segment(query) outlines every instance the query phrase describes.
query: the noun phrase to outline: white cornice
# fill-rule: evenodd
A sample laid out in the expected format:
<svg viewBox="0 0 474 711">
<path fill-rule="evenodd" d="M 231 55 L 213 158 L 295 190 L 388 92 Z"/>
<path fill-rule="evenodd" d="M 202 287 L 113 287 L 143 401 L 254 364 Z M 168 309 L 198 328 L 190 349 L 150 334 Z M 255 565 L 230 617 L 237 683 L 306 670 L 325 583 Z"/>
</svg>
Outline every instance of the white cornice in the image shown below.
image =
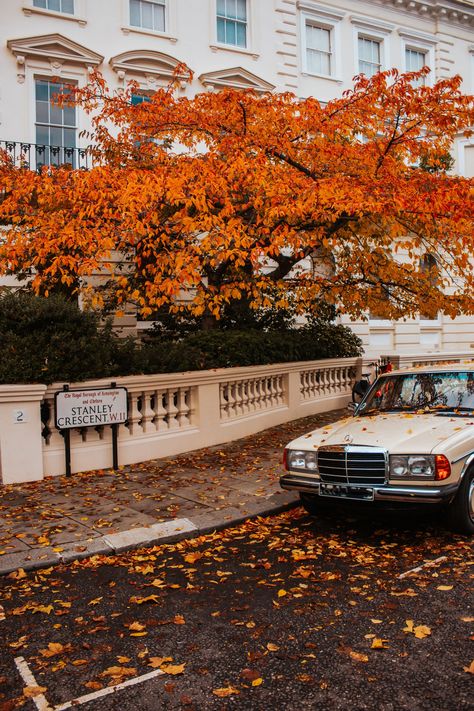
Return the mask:
<svg viewBox="0 0 474 711">
<path fill-rule="evenodd" d="M 474 26 L 474 3 L 467 0 L 365 0 L 365 2 L 387 9 L 398 10 L 401 12 L 414 14 L 420 17 L 426 17 L 432 19 L 436 19 L 447 24 L 461 25 L 466 28 Z"/>
</svg>

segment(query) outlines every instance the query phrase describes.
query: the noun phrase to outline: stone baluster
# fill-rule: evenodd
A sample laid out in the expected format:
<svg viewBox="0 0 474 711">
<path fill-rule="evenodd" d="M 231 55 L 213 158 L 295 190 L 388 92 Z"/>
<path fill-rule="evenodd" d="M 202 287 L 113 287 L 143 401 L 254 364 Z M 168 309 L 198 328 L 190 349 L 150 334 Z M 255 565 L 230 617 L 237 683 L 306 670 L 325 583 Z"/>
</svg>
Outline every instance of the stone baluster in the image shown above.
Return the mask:
<svg viewBox="0 0 474 711">
<path fill-rule="evenodd" d="M 179 388 L 178 393 L 178 401 L 177 405 L 178 409 L 177 419 L 180 427 L 185 427 L 189 425 L 190 421 L 189 416 L 190 408 L 188 404 L 188 400 L 191 394 L 191 390 L 184 388 Z"/>
<path fill-rule="evenodd" d="M 167 390 L 166 406 L 168 418 L 169 429 L 175 429 L 179 427 L 179 424 L 177 419 L 178 409 L 176 403 L 177 389 L 171 388 Z"/>
</svg>

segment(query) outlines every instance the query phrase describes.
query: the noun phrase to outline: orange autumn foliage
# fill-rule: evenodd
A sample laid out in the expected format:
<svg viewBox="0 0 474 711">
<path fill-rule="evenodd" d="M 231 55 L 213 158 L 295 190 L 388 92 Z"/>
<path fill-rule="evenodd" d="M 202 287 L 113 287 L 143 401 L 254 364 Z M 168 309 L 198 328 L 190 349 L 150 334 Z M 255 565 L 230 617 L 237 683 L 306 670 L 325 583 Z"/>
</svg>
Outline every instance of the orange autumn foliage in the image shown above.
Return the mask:
<svg viewBox="0 0 474 711">
<path fill-rule="evenodd" d="M 145 316 L 162 306 L 218 317 L 227 303 L 242 299 L 254 310 L 271 305 L 303 313 L 318 310 L 321 299 L 358 318 L 371 308 L 388 317 L 443 311 L 450 316 L 474 312 L 473 284 L 472 180 L 447 173 L 445 160 L 456 136 L 466 134 L 473 122 L 472 98 L 460 93 L 460 77 L 438 81 L 433 87 L 413 86 L 413 79 L 427 72 L 401 75 L 395 69 L 369 78 L 358 76 L 353 90 L 323 106 L 314 97 L 299 101 L 291 94 L 261 95 L 229 89 L 184 99 L 175 83 L 156 91 L 150 101 L 132 106 L 130 95 L 138 89 L 133 84 L 120 94 L 111 92 L 98 72 L 88 86 L 59 101 L 73 101 L 93 115 L 92 150 L 95 167 L 87 171 L 45 167 L 40 174 L 16 167 L 4 159 L 0 166 L 0 222 L 5 226 L 0 251 L 1 274 L 32 275 L 33 288 L 44 293 L 58 283 L 86 291 L 89 276 L 102 270 L 110 273 L 106 291 L 93 290 L 93 300 L 112 298 L 114 305 L 134 301 Z M 439 269 L 420 267 L 420 255 L 435 255 Z"/>
</svg>

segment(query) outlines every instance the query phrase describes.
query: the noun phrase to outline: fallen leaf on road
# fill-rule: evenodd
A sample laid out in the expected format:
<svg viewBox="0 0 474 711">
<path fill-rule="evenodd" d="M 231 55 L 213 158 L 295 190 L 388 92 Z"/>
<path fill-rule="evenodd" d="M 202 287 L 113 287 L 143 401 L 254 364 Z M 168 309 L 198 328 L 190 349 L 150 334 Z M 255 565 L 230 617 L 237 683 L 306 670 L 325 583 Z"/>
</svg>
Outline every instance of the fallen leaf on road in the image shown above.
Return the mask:
<svg viewBox="0 0 474 711">
<path fill-rule="evenodd" d="M 23 695 L 28 698 L 36 697 L 37 696 L 44 693 L 47 689 L 47 687 L 37 686 L 28 686 L 23 689 Z"/>
<path fill-rule="evenodd" d="M 431 630 L 429 627 L 422 625 L 414 626 L 414 622 L 411 620 L 406 620 L 406 627 L 402 630 L 406 633 L 410 633 L 414 634 L 416 638 L 421 639 L 425 638 L 427 636 L 431 635 Z"/>
<path fill-rule="evenodd" d="M 365 654 L 350 650 L 349 652 L 349 656 L 356 661 L 364 662 L 368 662 L 369 659 L 367 655 Z"/>
<path fill-rule="evenodd" d="M 261 685 L 263 683 L 263 679 L 260 677 L 256 679 L 254 679 L 251 683 L 251 685 L 254 687 Z"/>
<path fill-rule="evenodd" d="M 274 652 L 279 650 L 280 649 L 279 646 L 273 643 L 269 642 L 266 646 L 267 650 L 270 651 Z"/>
<path fill-rule="evenodd" d="M 463 667 L 463 670 L 468 673 L 474 674 L 474 659 L 469 666 L 470 667 Z"/>
<path fill-rule="evenodd" d="M 228 687 L 215 689 L 211 692 L 215 695 L 219 697 L 225 697 L 240 693 L 240 691 L 230 686 Z"/>
<path fill-rule="evenodd" d="M 371 648 L 374 649 L 387 649 L 388 647 L 388 640 L 375 637 L 372 642 Z"/>
<path fill-rule="evenodd" d="M 112 666 L 105 670 L 100 674 L 101 677 L 110 676 L 114 678 L 121 678 L 127 676 L 134 676 L 137 674 L 137 670 L 135 668 L 131 668 L 120 666 Z"/>
<path fill-rule="evenodd" d="M 152 667 L 153 668 L 160 668 L 164 663 L 172 661 L 172 657 L 150 657 L 148 666 Z"/>
<path fill-rule="evenodd" d="M 180 665 L 163 665 L 160 667 L 161 671 L 162 671 L 167 674 L 174 675 L 182 674 L 184 671 L 186 664 L 187 663 L 184 663 Z"/>
<path fill-rule="evenodd" d="M 173 619 L 174 624 L 181 625 L 185 624 L 185 619 L 182 614 L 177 614 Z"/>
</svg>

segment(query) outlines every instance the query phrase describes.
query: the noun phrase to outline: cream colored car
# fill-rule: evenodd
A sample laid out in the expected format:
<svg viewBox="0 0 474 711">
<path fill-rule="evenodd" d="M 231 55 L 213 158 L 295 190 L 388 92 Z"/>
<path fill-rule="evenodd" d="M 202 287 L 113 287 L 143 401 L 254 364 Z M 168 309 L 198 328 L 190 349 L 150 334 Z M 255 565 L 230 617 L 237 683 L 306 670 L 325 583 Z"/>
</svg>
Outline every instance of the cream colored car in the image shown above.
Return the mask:
<svg viewBox="0 0 474 711">
<path fill-rule="evenodd" d="M 474 364 L 470 363 L 396 371 L 379 377 L 356 408 L 354 415 L 293 440 L 285 449 L 284 461 L 287 472 L 280 478 L 281 487 L 299 491 L 302 503 L 309 512 L 315 513 L 322 502 L 362 502 L 368 509 L 380 503 L 390 504 L 441 505 L 445 507 L 451 523 L 456 530 L 469 534 L 474 533 Z"/>
</svg>

